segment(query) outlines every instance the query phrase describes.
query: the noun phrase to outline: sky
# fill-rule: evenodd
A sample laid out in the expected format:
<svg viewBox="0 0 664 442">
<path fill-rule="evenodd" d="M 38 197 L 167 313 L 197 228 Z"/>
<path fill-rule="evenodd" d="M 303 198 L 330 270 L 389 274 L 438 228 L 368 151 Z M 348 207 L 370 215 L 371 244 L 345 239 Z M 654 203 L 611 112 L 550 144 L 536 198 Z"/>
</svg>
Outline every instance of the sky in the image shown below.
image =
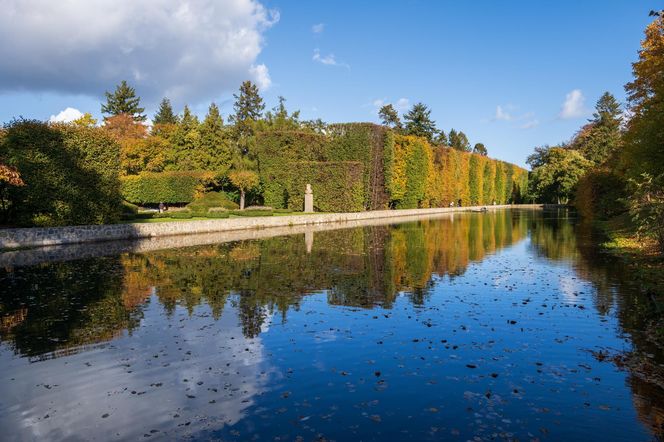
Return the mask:
<svg viewBox="0 0 664 442">
<path fill-rule="evenodd" d="M 439 129 L 465 131 L 471 143 L 484 142 L 491 156 L 522 165 L 535 146 L 566 142 L 591 115 L 593 106 L 604 90 L 613 93 L 621 102 L 625 100 L 624 85 L 631 80 L 631 65 L 636 59 L 650 9 L 661 9 L 662 3 L 642 0 L 564 1 L 483 1 L 385 0 L 381 1 L 263 0 L 154 0 L 150 2 L 85 0 L 0 0 L 0 121 L 7 122 L 16 117 L 66 121 L 88 111 L 99 119 L 104 94 L 124 78 L 135 87 L 149 116 L 153 115 L 162 97 L 168 96 L 179 113 L 185 103 L 202 117 L 213 100 L 219 105 L 225 118 L 232 112 L 233 94 L 245 78 L 258 83 L 268 108 L 276 106 L 279 96 L 285 97 L 288 110 L 300 110 L 302 119 L 320 118 L 327 122 L 378 121 L 377 109 L 390 102 L 402 113 L 419 101 L 429 106 Z"/>
</svg>

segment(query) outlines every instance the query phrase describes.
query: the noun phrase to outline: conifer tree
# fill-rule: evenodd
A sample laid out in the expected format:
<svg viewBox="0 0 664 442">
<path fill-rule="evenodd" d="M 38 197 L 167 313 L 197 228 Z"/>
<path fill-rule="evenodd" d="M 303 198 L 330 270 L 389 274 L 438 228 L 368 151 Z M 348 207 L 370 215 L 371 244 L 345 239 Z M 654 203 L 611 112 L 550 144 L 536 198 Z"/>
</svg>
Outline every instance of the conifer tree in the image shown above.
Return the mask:
<svg viewBox="0 0 664 442">
<path fill-rule="evenodd" d="M 383 125 L 387 126 L 394 129 L 402 129 L 402 123 L 396 110 L 392 104 L 386 104 L 381 107 L 378 113 L 379 116 Z"/>
<path fill-rule="evenodd" d="M 430 142 L 433 142 L 434 138 L 438 132 L 435 122 L 430 118 L 431 110 L 421 102 L 414 105 L 409 112 L 404 115 L 405 126 L 405 130 L 408 135 L 414 135 L 422 137 L 426 139 Z"/>
<path fill-rule="evenodd" d="M 608 160 L 618 149 L 622 141 L 622 136 L 620 127 L 622 120 L 620 105 L 612 94 L 605 92 L 598 101 L 595 108 L 596 110 L 591 120 L 576 134 L 571 147 L 580 151 L 583 156 L 597 165 L 601 164 Z"/>
<path fill-rule="evenodd" d="M 238 94 L 233 95 L 235 99 L 234 108 L 234 114 L 230 118 L 234 125 L 240 137 L 245 137 L 253 134 L 255 124 L 262 116 L 265 106 L 262 98 L 259 93 L 258 87 L 252 82 L 247 80 L 242 83 Z"/>
<path fill-rule="evenodd" d="M 169 99 L 164 97 L 161 102 L 158 110 L 153 119 L 153 124 L 177 124 L 177 117 L 174 113 Z"/>
<path fill-rule="evenodd" d="M 124 79 L 116 88 L 114 92 L 105 92 L 106 100 L 106 104 L 102 104 L 101 111 L 109 116 L 114 116 L 122 114 L 127 114 L 132 116 L 135 121 L 140 122 L 145 121 L 147 117 L 143 113 L 145 109 L 140 106 L 140 97 L 136 96 L 135 89 L 129 85 Z"/>
<path fill-rule="evenodd" d="M 208 112 L 200 126 L 201 169 L 217 171 L 221 173 L 225 173 L 230 168 L 233 154 L 228 137 L 224 128 L 223 121 L 218 106 L 213 102 L 209 107 Z"/>
</svg>

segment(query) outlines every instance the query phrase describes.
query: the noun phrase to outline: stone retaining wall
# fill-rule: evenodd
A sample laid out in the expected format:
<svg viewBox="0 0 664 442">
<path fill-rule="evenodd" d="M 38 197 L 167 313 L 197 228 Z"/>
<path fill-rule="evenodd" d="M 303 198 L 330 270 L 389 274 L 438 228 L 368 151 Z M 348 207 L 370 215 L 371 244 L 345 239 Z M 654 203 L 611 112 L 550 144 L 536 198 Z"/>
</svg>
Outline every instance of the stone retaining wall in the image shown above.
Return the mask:
<svg viewBox="0 0 664 442">
<path fill-rule="evenodd" d="M 340 223 L 364 220 L 408 217 L 478 210 L 485 206 L 476 207 L 461 207 L 373 211 L 349 213 L 256 217 L 186 221 L 105 225 L 77 226 L 46 228 L 34 228 L 0 229 L 0 250 L 70 244 L 168 236 L 174 235 L 197 234 L 302 225 L 312 225 L 330 223 Z M 541 205 L 530 204 L 528 205 L 508 205 L 486 206 L 489 210 L 512 208 L 541 208 Z"/>
</svg>

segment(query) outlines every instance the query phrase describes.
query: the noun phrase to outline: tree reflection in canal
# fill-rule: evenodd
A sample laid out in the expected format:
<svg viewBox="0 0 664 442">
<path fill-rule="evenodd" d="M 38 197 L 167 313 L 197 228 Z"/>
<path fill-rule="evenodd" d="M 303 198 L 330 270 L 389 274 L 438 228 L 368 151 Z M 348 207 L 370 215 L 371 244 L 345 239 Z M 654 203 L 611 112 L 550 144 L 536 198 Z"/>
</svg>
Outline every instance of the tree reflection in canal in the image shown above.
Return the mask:
<svg viewBox="0 0 664 442">
<path fill-rule="evenodd" d="M 261 439 L 286 438 L 372 439 L 398 433 L 401 439 L 473 438 L 597 438 L 604 425 L 619 422 L 622 429 L 607 439 L 642 439 L 663 434 L 662 391 L 644 367 L 628 364 L 627 376 L 607 361 L 620 362 L 618 355 L 629 354 L 656 372 L 664 356 L 646 332 L 648 322 L 661 315 L 616 264 L 595 253 L 589 232 L 566 213 L 501 211 L 487 214 L 458 214 L 435 220 L 330 231 L 61 262 L 0 270 L 0 396 L 0 424 L 19 439 L 116 436 L 120 440 L 146 436 L 245 439 L 250 432 Z"/>
</svg>

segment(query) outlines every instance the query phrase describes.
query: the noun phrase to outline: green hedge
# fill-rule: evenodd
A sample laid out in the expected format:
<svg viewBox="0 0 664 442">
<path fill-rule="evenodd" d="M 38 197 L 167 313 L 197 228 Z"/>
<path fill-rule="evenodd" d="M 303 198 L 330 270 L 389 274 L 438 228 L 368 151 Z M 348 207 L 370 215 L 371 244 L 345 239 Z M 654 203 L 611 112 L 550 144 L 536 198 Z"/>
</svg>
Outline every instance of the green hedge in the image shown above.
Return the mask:
<svg viewBox="0 0 664 442">
<path fill-rule="evenodd" d="M 369 210 L 380 210 L 388 208 L 389 198 L 386 187 L 384 160 L 386 149 L 393 140 L 390 129 L 371 123 L 345 123 L 328 125 L 328 129 L 330 137 L 328 161 L 357 161 L 363 163 L 363 203 L 365 208 Z"/>
<path fill-rule="evenodd" d="M 327 149 L 328 137 L 318 134 L 295 131 L 270 131 L 258 133 L 256 137 L 256 148 L 259 170 L 259 175 L 263 190 L 263 196 L 265 205 L 275 208 L 285 208 L 288 204 L 287 190 L 286 186 L 293 162 L 302 161 L 328 161 Z"/>
<path fill-rule="evenodd" d="M 354 212 L 364 210 L 363 164 L 358 162 L 298 162 L 290 164 L 292 172 L 287 182 L 288 202 L 288 208 L 297 211 L 303 210 L 306 184 L 311 184 L 314 197 L 314 207 L 317 211 L 328 212 Z"/>
<path fill-rule="evenodd" d="M 155 173 L 145 172 L 138 175 L 132 175 L 121 177 L 122 188 L 122 195 L 125 200 L 137 204 L 157 204 L 161 202 L 172 204 L 192 202 L 195 198 L 196 194 L 202 191 L 205 183 L 213 178 L 215 174 L 212 172 L 197 171 L 193 172 L 167 172 Z"/>
<path fill-rule="evenodd" d="M 7 165 L 17 168 L 26 186 L 8 188 L 0 212 L 0 223 L 21 226 L 45 226 L 110 223 L 119 220 L 122 208 L 118 176 L 120 167 L 119 145 L 100 128 L 78 127 L 66 124 L 52 124 L 31 120 L 15 120 L 0 130 L 0 156 Z"/>
</svg>

